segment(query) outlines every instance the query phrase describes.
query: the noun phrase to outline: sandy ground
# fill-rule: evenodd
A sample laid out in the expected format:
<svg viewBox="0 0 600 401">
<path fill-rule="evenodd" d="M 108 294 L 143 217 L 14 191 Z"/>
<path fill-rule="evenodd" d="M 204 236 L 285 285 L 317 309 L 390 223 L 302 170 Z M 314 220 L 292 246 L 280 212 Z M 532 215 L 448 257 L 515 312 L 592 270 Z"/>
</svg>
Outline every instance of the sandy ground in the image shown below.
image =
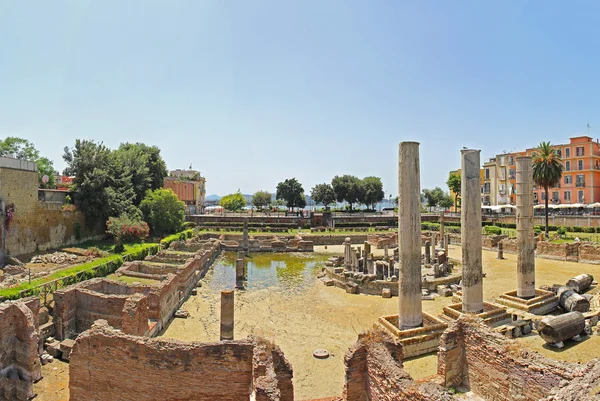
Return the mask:
<svg viewBox="0 0 600 401">
<path fill-rule="evenodd" d="M 379 316 L 397 313 L 398 298 L 385 299 L 375 296 L 347 294 L 340 289 L 325 286 L 318 280 L 314 280 L 300 291 L 284 291 L 276 287 L 259 288 L 236 292 L 235 321 L 235 338 L 243 338 L 250 334 L 259 334 L 276 342 L 282 349 L 294 368 L 295 399 L 302 400 L 339 395 L 342 391 L 345 373 L 343 360 L 345 352 L 356 342 L 357 334 L 370 328 Z M 184 340 L 219 341 L 219 333 L 220 279 L 217 286 L 209 285 L 215 276 L 220 277 L 219 273 L 211 270 L 205 279 L 205 283 L 196 296 L 191 297 L 184 306 L 192 315 L 187 319 L 175 319 L 165 332 L 164 337 Z M 487 276 L 484 280 L 484 299 L 492 301 L 502 293 L 516 288 L 516 255 L 505 254 L 505 260 L 497 260 L 495 252 L 483 251 L 483 266 Z M 600 341 L 600 336 L 594 335 L 582 343 L 570 344 L 561 351 L 546 347 L 539 336 L 531 335 L 518 340 L 526 348 L 531 348 L 557 360 L 585 362 L 596 356 Z M 589 273 L 600 279 L 600 265 L 593 265 L 540 259 L 536 259 L 536 285 L 562 283 L 579 273 Z M 44 367 L 44 379 L 36 385 L 40 400 L 56 401 L 68 399 L 68 381 L 66 365 L 56 362 Z M 404 361 L 405 368 L 416 380 L 435 374 L 437 362 L 435 353 Z M 423 311 L 439 315 L 444 305 L 451 303 L 451 298 L 439 297 L 432 301 L 423 301 Z M 317 348 L 325 348 L 333 354 L 329 359 L 319 360 L 312 357 L 312 351 Z M 343 246 L 328 246 L 326 251 L 323 247 L 317 247 L 316 252 L 341 254 Z M 461 260 L 461 247 L 450 246 L 450 258 Z M 383 250 L 374 250 L 374 254 L 383 254 Z"/>
<path fill-rule="evenodd" d="M 69 365 L 66 363 L 55 359 L 53 362 L 42 367 L 42 380 L 34 384 L 34 391 L 39 395 L 34 399 L 41 401 L 65 401 L 69 400 Z"/>
</svg>

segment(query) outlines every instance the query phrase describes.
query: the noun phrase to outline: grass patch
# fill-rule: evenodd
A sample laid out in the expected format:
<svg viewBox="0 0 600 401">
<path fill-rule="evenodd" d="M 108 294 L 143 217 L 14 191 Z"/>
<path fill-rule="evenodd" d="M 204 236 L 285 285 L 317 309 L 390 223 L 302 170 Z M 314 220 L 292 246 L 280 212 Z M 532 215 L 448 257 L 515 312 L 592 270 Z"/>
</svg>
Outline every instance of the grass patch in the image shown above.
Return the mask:
<svg viewBox="0 0 600 401">
<path fill-rule="evenodd" d="M 141 259 L 147 255 L 151 249 L 157 247 L 158 244 L 152 243 L 146 244 L 129 244 L 125 245 L 125 251 L 121 254 L 112 255 L 94 260 L 58 271 L 44 277 L 32 280 L 31 283 L 25 282 L 13 287 L 2 289 L 0 291 L 0 296 L 9 299 L 17 299 L 21 297 L 20 292 L 24 290 L 32 289 L 34 293 L 25 295 L 36 295 L 35 288 L 36 287 L 50 281 L 66 277 L 72 277 L 68 284 L 74 284 L 74 283 L 96 277 L 103 277 L 113 272 L 124 263 L 125 260 L 132 260 Z M 80 276 L 79 281 L 75 275 L 82 272 L 87 272 Z"/>
<path fill-rule="evenodd" d="M 144 285 L 151 285 L 155 284 L 159 281 L 157 280 L 145 278 L 134 277 L 122 275 L 118 276 L 114 274 L 109 275 L 105 278 L 112 280 L 121 282 L 129 284 L 134 284 L 132 283 L 137 282 Z"/>
</svg>

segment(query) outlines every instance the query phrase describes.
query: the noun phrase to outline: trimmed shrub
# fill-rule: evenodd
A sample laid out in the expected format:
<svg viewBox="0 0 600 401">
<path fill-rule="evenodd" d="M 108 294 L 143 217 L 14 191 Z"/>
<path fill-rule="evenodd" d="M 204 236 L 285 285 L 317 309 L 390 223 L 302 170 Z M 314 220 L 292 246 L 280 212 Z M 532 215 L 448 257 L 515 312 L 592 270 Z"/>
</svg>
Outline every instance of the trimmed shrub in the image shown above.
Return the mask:
<svg viewBox="0 0 600 401">
<path fill-rule="evenodd" d="M 106 232 L 114 237 L 117 244 L 132 243 L 141 241 L 148 237 L 149 233 L 149 227 L 147 223 L 141 220 L 135 220 L 126 215 L 123 215 L 117 218 L 115 217 L 110 217 L 106 224 L 108 228 Z M 115 249 L 115 252 L 121 252 L 124 250 L 120 250 Z"/>
<path fill-rule="evenodd" d="M 492 226 L 486 226 L 485 228 L 484 226 L 484 231 L 486 234 L 495 235 L 500 235 L 502 234 L 502 230 L 500 227 Z"/>
</svg>

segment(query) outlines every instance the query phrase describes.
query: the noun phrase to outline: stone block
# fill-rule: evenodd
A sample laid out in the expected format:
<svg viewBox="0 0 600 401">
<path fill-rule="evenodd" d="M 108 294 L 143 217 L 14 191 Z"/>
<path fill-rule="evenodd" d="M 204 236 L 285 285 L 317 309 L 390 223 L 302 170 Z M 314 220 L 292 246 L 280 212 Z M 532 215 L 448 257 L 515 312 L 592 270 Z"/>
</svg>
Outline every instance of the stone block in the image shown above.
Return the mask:
<svg viewBox="0 0 600 401">
<path fill-rule="evenodd" d="M 60 342 L 56 340 L 52 339 L 54 341 L 50 342 L 46 342 L 46 352 L 50 355 L 55 358 L 59 358 L 62 356 L 62 352 L 60 349 Z"/>
<path fill-rule="evenodd" d="M 388 288 L 384 288 L 386 289 L 382 289 L 382 295 L 381 293 L 382 298 L 390 298 L 392 297 L 391 290 Z"/>
<path fill-rule="evenodd" d="M 358 294 L 359 292 L 359 286 L 355 283 L 346 283 L 346 292 L 352 294 Z"/>
<path fill-rule="evenodd" d="M 67 340 L 63 340 L 60 344 L 60 349 L 62 353 L 62 359 L 66 361 L 69 361 L 70 355 L 74 345 L 75 345 L 75 340 L 69 339 L 65 339 Z"/>
<path fill-rule="evenodd" d="M 331 279 L 323 279 L 323 281 L 326 287 L 327 286 L 334 286 L 334 281 Z"/>
</svg>

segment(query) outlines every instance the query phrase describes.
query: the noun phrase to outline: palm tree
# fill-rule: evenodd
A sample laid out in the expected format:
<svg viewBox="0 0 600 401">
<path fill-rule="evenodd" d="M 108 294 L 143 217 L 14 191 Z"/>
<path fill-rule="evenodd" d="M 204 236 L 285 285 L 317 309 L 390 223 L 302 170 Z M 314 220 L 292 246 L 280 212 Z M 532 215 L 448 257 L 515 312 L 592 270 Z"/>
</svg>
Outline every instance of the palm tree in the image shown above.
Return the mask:
<svg viewBox="0 0 600 401">
<path fill-rule="evenodd" d="M 544 188 L 545 194 L 545 235 L 547 238 L 549 233 L 548 228 L 548 198 L 549 187 L 553 187 L 559 184 L 562 176 L 563 168 L 562 160 L 557 151 L 553 149 L 550 142 L 541 142 L 535 150 L 533 154 L 533 181 L 539 186 Z"/>
</svg>

